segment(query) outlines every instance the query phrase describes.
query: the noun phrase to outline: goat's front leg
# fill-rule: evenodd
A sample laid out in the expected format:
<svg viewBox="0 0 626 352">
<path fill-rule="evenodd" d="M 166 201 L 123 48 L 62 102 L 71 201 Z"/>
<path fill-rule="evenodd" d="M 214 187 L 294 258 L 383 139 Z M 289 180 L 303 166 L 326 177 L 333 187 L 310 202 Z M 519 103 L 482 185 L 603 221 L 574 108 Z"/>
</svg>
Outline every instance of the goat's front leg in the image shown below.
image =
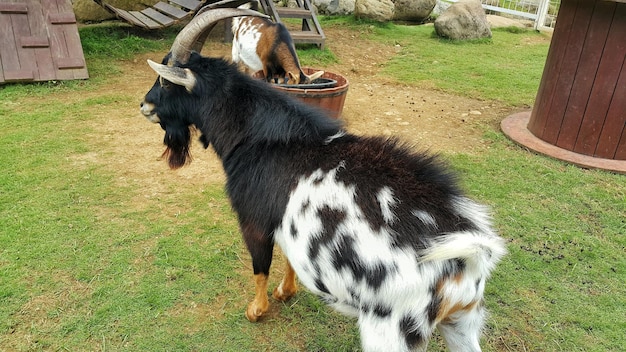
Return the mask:
<svg viewBox="0 0 626 352">
<path fill-rule="evenodd" d="M 254 299 L 248 306 L 246 310 L 246 318 L 251 322 L 256 322 L 267 311 L 269 307 L 269 303 L 267 291 L 268 283 L 268 275 L 263 273 L 259 273 L 254 275 L 255 288 L 255 295 Z"/>
<path fill-rule="evenodd" d="M 264 66 L 263 69 L 263 73 L 267 82 L 275 84 L 281 84 L 285 82 L 279 81 L 279 78 L 272 68 L 267 67 L 269 66 Z"/>
<path fill-rule="evenodd" d="M 273 83 L 272 81 L 273 79 L 273 75 L 272 71 L 270 71 L 265 65 L 262 70 L 265 78 L 266 82 Z"/>
<path fill-rule="evenodd" d="M 295 295 L 297 291 L 296 276 L 295 272 L 290 264 L 288 260 L 286 260 L 285 270 L 285 274 L 279 286 L 276 287 L 273 292 L 273 297 L 277 300 L 282 301 L 286 301 Z"/>
<path fill-rule="evenodd" d="M 267 289 L 268 285 L 269 271 L 271 264 L 273 247 L 274 243 L 270 236 L 265 234 L 254 226 L 250 225 L 246 226 L 242 226 L 243 237 L 252 258 L 254 276 L 255 290 L 255 295 L 254 299 L 248 306 L 245 313 L 247 318 L 250 322 L 255 322 L 269 309 L 269 303 Z"/>
</svg>

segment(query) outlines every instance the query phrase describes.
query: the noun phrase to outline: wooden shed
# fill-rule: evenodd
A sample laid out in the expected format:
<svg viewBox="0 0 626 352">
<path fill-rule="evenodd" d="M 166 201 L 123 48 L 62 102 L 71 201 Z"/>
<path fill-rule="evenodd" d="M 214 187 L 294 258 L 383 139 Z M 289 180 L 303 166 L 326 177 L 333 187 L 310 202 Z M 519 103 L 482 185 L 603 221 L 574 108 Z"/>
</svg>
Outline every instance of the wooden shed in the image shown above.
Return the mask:
<svg viewBox="0 0 626 352">
<path fill-rule="evenodd" d="M 88 78 L 88 74 L 78 31 L 76 20 L 70 0 L 0 0 L 0 83 L 23 81 L 42 81 L 84 79 Z"/>
<path fill-rule="evenodd" d="M 532 112 L 517 114 L 502 121 L 502 130 L 512 139 L 536 151 L 583 166 L 599 168 L 626 173 L 626 0 L 562 0 L 537 97 Z"/>
</svg>

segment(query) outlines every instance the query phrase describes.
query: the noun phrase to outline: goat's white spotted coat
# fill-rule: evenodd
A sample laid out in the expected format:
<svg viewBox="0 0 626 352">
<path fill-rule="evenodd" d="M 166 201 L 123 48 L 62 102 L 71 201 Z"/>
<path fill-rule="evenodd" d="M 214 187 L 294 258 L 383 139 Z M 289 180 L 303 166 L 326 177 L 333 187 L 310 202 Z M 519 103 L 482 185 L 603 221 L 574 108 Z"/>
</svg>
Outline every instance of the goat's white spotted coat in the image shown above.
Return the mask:
<svg viewBox="0 0 626 352">
<path fill-rule="evenodd" d="M 250 68 L 254 73 L 263 69 L 263 64 L 257 53 L 257 47 L 261 34 L 257 26 L 253 25 L 253 18 L 247 17 L 237 17 L 232 19 L 232 29 L 237 32 L 234 35 L 232 47 L 232 58 L 233 62 L 237 63 L 241 62 Z"/>
<path fill-rule="evenodd" d="M 318 170 L 307 177 L 302 177 L 291 194 L 281 225 L 275 232 L 275 240 L 287 257 L 303 285 L 326 301 L 335 309 L 345 314 L 358 317 L 363 347 L 368 351 L 404 351 L 409 349 L 399 325 L 403 318 L 423 316 L 434 298 L 431 288 L 436 285 L 444 269 L 441 259 L 467 256 L 467 247 L 473 251 L 481 251 L 471 241 L 481 243 L 485 233 L 490 235 L 489 219 L 483 215 L 481 206 L 465 198 L 456 199 L 455 206 L 459 214 L 470 215 L 468 219 L 478 219 L 476 226 L 486 232 L 473 236 L 463 233 L 453 233 L 424 252 L 424 257 L 410 249 L 394 247 L 390 241 L 391 235 L 385 227 L 378 230 L 372 228 L 355 201 L 355 186 L 336 181 L 336 174 L 345 167 L 343 163 L 326 173 Z M 440 295 L 458 305 L 465 306 L 482 299 L 484 288 L 485 268 L 481 259 L 465 270 L 463 279 L 457 281 L 449 280 L 442 284 Z M 347 267 L 337 271 L 332 252 L 340 247 L 340 242 L 345 236 L 353 240 L 352 247 L 366 268 L 372 270 L 380 266 L 387 268 L 387 275 L 381 286 L 376 290 L 362 278 L 357 278 Z M 323 219 L 317 214 L 324 208 L 334 209 L 346 215 L 338 225 L 332 240 L 324 244 L 315 259 L 311 258 L 310 248 L 323 231 Z M 478 308 L 474 314 L 477 322 L 463 320 L 459 324 L 476 325 L 474 329 L 466 330 L 474 336 L 456 336 L 452 339 L 463 348 L 451 350 L 480 350 L 478 343 L 483 312 Z M 397 202 L 390 187 L 383 187 L 378 193 L 377 198 L 383 218 L 389 225 L 398 219 L 393 210 Z M 413 214 L 429 226 L 436 227 L 435 219 L 432 215 L 420 210 L 414 210 Z M 390 314 L 384 317 L 367 310 L 365 306 L 390 308 Z M 429 335 L 435 327 L 424 320 L 421 324 L 421 334 Z M 447 327 L 446 336 L 459 335 L 458 329 Z M 492 246 L 493 237 L 484 241 L 487 249 Z M 318 283 L 321 279 L 328 292 L 321 291 Z M 397 324 L 389 324 L 387 320 L 396 320 Z M 493 253 L 497 258 L 505 253 Z"/>
</svg>

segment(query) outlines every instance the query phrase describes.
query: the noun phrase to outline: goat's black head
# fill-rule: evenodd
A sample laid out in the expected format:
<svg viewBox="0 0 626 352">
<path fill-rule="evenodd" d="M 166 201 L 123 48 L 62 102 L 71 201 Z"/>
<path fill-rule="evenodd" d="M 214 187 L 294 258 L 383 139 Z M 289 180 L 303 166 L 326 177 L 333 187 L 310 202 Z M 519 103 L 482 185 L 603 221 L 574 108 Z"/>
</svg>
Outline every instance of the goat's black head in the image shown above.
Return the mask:
<svg viewBox="0 0 626 352">
<path fill-rule="evenodd" d="M 190 160 L 189 147 L 191 136 L 190 128 L 193 123 L 192 117 L 195 106 L 191 101 L 197 77 L 187 65 L 193 52 L 200 52 L 207 36 L 218 21 L 235 16 L 266 16 L 252 10 L 223 8 L 204 11 L 200 10 L 196 16 L 177 36 L 168 55 L 164 58 L 161 65 L 148 59 L 148 64 L 159 76 L 151 89 L 146 95 L 141 105 L 140 111 L 148 120 L 154 123 L 159 123 L 165 132 L 164 143 L 167 147 L 163 154 L 168 160 L 170 168 L 175 169 L 183 166 Z"/>
<path fill-rule="evenodd" d="M 164 143 L 167 147 L 162 156 L 167 158 L 170 168 L 174 169 L 184 166 L 189 159 L 189 148 L 191 137 L 190 128 L 192 124 L 189 109 L 193 108 L 191 93 L 195 85 L 195 76 L 190 69 L 156 63 L 149 60 L 150 65 L 159 75 L 154 85 L 146 95 L 141 105 L 140 111 L 148 120 L 154 123 L 159 123 L 165 132 Z M 169 59 L 169 55 L 164 59 L 164 63 Z"/>
</svg>

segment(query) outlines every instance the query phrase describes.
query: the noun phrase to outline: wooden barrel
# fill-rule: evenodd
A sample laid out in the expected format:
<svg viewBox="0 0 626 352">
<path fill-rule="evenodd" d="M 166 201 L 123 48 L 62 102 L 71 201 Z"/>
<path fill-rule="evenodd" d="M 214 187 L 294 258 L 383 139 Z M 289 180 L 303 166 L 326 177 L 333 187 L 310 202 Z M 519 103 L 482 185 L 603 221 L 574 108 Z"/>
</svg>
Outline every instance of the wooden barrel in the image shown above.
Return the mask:
<svg viewBox="0 0 626 352">
<path fill-rule="evenodd" d="M 342 113 L 349 86 L 347 78 L 341 75 L 330 72 L 326 72 L 320 77 L 334 80 L 338 83 L 333 87 L 329 88 L 317 89 L 297 88 L 285 87 L 278 85 L 271 85 L 276 89 L 293 97 L 309 105 L 325 110 L 332 118 L 340 118 Z M 321 70 L 305 67 L 301 68 L 305 74 L 309 75 Z M 253 75 L 257 78 L 263 78 L 263 73 L 260 70 Z"/>
<path fill-rule="evenodd" d="M 550 144 L 569 151 L 599 158 L 619 160 L 626 160 L 626 0 L 562 0 L 537 97 L 527 128 L 533 135 Z"/>
</svg>

